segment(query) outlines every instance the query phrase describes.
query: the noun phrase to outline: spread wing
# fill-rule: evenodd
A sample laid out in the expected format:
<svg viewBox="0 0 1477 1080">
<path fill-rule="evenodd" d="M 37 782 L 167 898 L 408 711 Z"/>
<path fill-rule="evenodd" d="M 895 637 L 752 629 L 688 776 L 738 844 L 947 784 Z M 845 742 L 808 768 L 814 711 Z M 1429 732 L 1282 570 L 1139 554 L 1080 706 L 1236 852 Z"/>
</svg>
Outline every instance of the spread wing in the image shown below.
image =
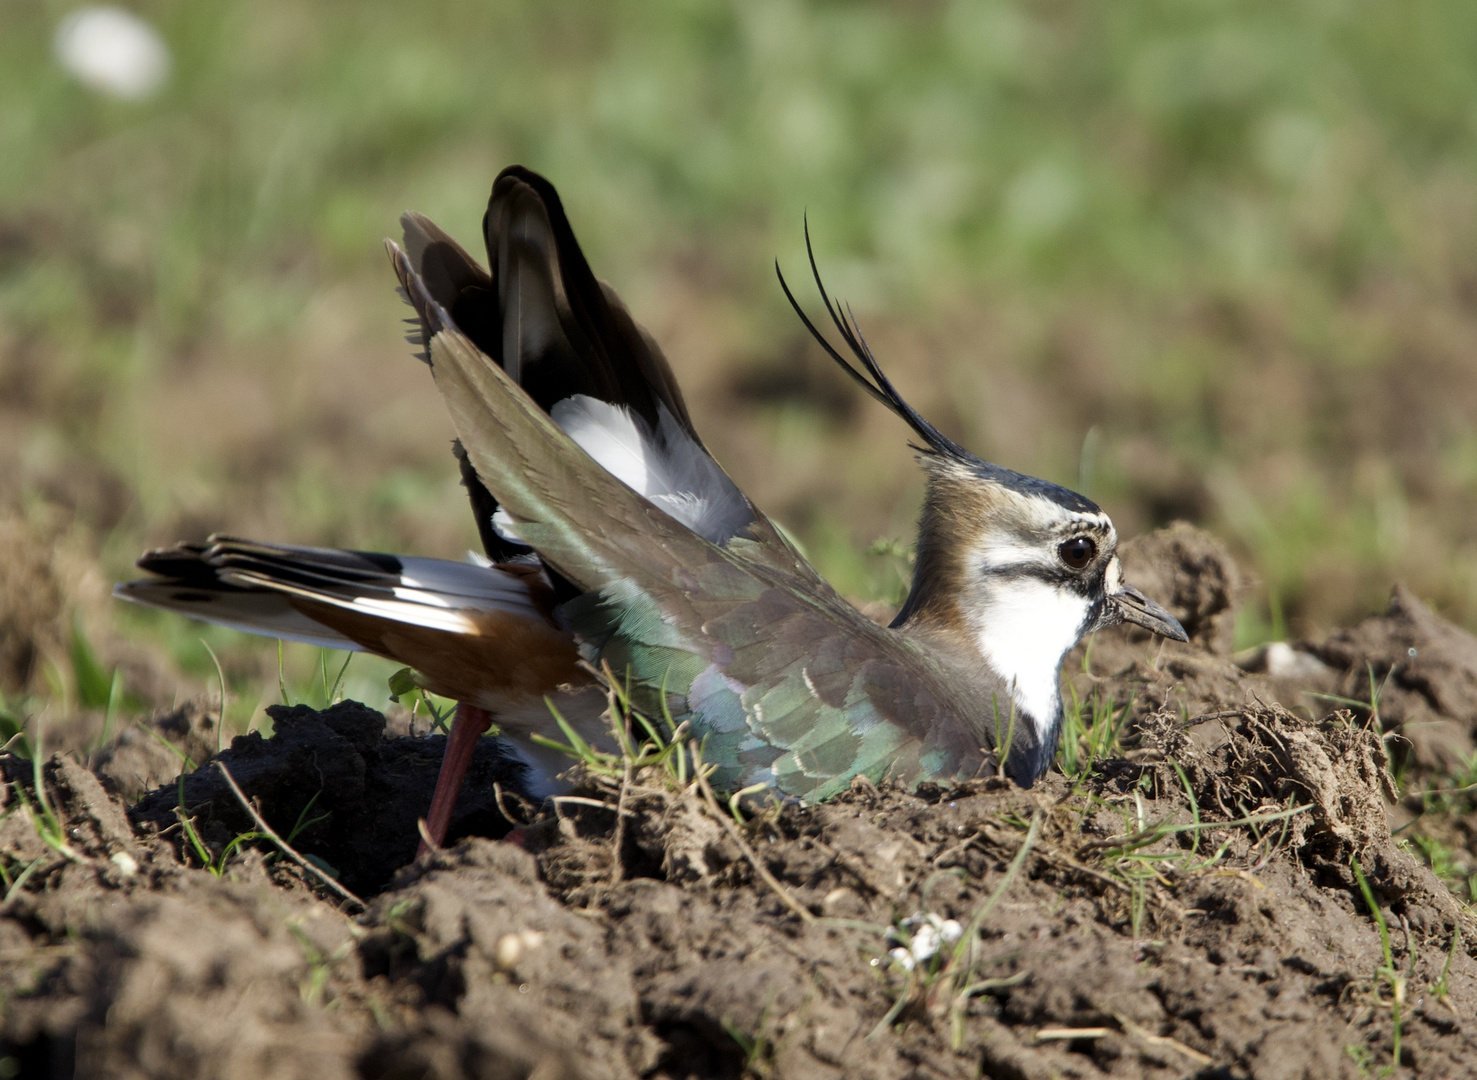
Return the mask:
<svg viewBox="0 0 1477 1080">
<path fill-rule="evenodd" d="M 494 183 L 483 225 L 490 269 L 484 270 L 454 240 L 421 214 L 404 214 L 404 264 L 418 276 L 421 286 L 476 348 L 497 364 L 588 453 L 613 474 L 706 537 L 719 543 L 745 529 L 755 516 L 747 499 L 703 446 L 693 426 L 671 368 L 657 343 L 636 323 L 614 290 L 596 278 L 583 254 L 554 187 L 537 173 L 515 166 L 503 171 Z M 522 549 L 475 475 L 462 469 L 489 557 L 502 562 Z M 432 330 L 418 306 L 411 339 L 422 346 L 422 357 L 428 359 Z M 409 292 L 406 276 L 400 273 L 403 291 Z"/>
<path fill-rule="evenodd" d="M 856 775 L 892 775 L 905 782 L 972 776 L 986 764 L 987 708 L 958 694 L 936 661 L 905 636 L 874 624 L 836 594 L 757 512 L 749 527 L 720 544 L 705 538 L 607 471 L 462 331 L 429 293 L 402 252 L 390 245 L 399 275 L 426 328 L 430 364 L 470 463 L 528 546 L 583 593 L 561 608 L 587 655 L 625 673 L 647 708 L 659 706 L 662 692 L 675 719 L 691 721 L 726 787 L 768 782 L 787 794 L 818 800 L 839 791 Z"/>
</svg>

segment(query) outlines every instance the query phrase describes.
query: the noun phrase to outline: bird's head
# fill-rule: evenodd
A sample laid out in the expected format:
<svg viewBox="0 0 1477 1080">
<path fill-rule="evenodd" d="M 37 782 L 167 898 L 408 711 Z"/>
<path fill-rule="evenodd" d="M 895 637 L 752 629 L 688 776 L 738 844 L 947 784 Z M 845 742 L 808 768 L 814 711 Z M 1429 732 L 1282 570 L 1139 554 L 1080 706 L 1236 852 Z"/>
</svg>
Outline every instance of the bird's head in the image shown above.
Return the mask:
<svg viewBox="0 0 1477 1080">
<path fill-rule="evenodd" d="M 1024 607 L 1041 611 L 1041 632 L 1074 629 L 1071 645 L 1089 632 L 1128 621 L 1175 640 L 1188 640 L 1182 627 L 1166 610 L 1124 580 L 1117 550 L 1117 533 L 1108 515 L 1089 499 L 1069 489 L 980 460 L 954 447 L 953 452 L 920 449 L 919 458 L 930 478 L 919 543 L 919 562 L 933 562 L 931 575 L 957 599 L 968 623 Z M 1038 643 L 1029 639 L 1023 646 L 1035 650 Z"/>
<path fill-rule="evenodd" d="M 1187 640 L 1184 629 L 1171 614 L 1124 580 L 1113 523 L 1097 505 L 1074 491 L 976 459 L 956 447 L 951 451 L 930 448 L 919 452 L 930 481 L 920 527 L 913 588 L 893 625 L 945 634 L 972 648 L 1002 687 L 994 740 L 1008 775 L 1027 787 L 1046 772 L 1054 756 L 1061 728 L 1060 668 L 1065 656 L 1087 633 L 1128 621 L 1175 640 Z"/>
<path fill-rule="evenodd" d="M 979 459 L 939 432 L 900 396 L 880 367 L 849 314 L 832 305 L 811 259 L 812 272 L 833 322 L 861 369 L 842 357 L 815 328 L 780 277 L 787 296 L 812 334 L 843 369 L 875 398 L 908 423 L 922 442 L 914 447 L 930 480 L 921 521 L 912 590 L 892 625 L 952 639 L 968 655 L 976 655 L 990 677 L 980 683 L 999 686 L 993 743 L 1008 775 L 1027 787 L 1047 771 L 1054 757 L 1062 723 L 1060 672 L 1064 656 L 1088 633 L 1128 621 L 1175 640 L 1188 641 L 1183 627 L 1171 614 L 1123 579 L 1114 525 L 1095 503 L 1074 491 Z"/>
</svg>

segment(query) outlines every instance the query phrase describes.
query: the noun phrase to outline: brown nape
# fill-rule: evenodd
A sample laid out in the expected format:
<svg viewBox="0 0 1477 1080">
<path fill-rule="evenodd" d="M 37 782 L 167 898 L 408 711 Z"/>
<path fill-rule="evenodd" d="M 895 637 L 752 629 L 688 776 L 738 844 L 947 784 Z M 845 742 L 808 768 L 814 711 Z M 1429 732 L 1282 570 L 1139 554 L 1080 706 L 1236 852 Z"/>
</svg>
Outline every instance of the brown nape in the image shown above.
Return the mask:
<svg viewBox="0 0 1477 1080">
<path fill-rule="evenodd" d="M 892 625 L 913 630 L 928 629 L 954 638 L 968 633 L 958 599 L 964 581 L 966 553 L 973 548 L 985 520 L 992 514 L 997 495 L 992 489 L 944 457 L 921 451 L 917 456 L 929 479 L 920 519 L 915 569 L 911 592 Z"/>
</svg>

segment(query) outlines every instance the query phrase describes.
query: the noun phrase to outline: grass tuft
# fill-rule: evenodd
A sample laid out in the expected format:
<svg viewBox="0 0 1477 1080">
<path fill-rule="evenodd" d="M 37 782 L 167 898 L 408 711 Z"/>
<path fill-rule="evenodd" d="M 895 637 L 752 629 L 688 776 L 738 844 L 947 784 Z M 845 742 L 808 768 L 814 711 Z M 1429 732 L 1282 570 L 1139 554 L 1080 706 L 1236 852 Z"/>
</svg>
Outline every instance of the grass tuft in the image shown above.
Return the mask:
<svg viewBox="0 0 1477 1080">
<path fill-rule="evenodd" d="M 65 825 L 47 795 L 43 768 L 42 731 L 39 721 L 36 727 L 35 744 L 26 748 L 32 764 L 32 792 L 29 796 L 22 785 L 12 786 L 20 800 L 22 809 L 37 835 L 48 847 L 70 861 L 81 862 L 86 860 L 68 843 Z"/>
<path fill-rule="evenodd" d="M 1063 728 L 1057 754 L 1057 766 L 1074 784 L 1087 778 L 1103 760 L 1122 756 L 1121 739 L 1125 722 L 1131 714 L 1134 701 L 1132 696 L 1121 706 L 1116 706 L 1112 698 L 1095 689 L 1089 702 L 1082 702 L 1074 685 L 1069 687 L 1071 700 L 1063 708 Z"/>
<path fill-rule="evenodd" d="M 1449 974 L 1452 963 L 1461 946 L 1462 936 L 1461 928 L 1459 924 L 1453 928 L 1452 940 L 1441 971 L 1436 982 L 1430 986 L 1431 993 L 1436 1000 L 1456 1013 L 1456 1009 L 1449 1001 L 1450 990 L 1449 983 Z"/>
<path fill-rule="evenodd" d="M 595 673 L 606 689 L 608 697 L 607 717 L 618 752 L 605 752 L 592 747 L 569 723 L 550 698 L 545 702 L 564 739 L 560 741 L 537 733 L 530 736 L 534 743 L 563 753 L 596 775 L 613 778 L 626 778 L 638 771 L 651 769 L 662 775 L 675 787 L 685 788 L 691 780 L 710 775 L 714 767 L 702 762 L 702 746 L 690 741 L 688 722 L 677 723 L 668 708 L 665 678 L 660 692 L 661 714 L 659 723 L 634 706 L 628 692 L 606 668 Z M 731 805 L 735 818 L 742 822 L 735 803 Z"/>
<path fill-rule="evenodd" d="M 1390 991 L 1390 1008 L 1392 1023 L 1392 1038 L 1391 1061 L 1378 1075 L 1385 1076 L 1392 1074 L 1401 1064 L 1402 1050 L 1403 1019 L 1408 979 L 1394 966 L 1391 941 L 1387 921 L 1363 873 L 1357 857 L 1351 857 L 1351 868 L 1359 889 L 1379 931 L 1383 963 L 1376 971 L 1376 983 L 1382 982 Z M 1376 988 L 1375 994 L 1376 1004 L 1383 1004 Z"/>
</svg>

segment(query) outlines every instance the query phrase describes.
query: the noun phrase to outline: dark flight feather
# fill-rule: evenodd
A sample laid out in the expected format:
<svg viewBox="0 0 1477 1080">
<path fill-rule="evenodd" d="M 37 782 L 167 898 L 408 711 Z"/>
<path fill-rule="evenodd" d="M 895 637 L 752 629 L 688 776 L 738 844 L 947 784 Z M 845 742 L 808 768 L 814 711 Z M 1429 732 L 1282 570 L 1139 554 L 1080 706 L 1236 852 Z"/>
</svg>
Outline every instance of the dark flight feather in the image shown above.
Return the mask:
<svg viewBox="0 0 1477 1080">
<path fill-rule="evenodd" d="M 660 402 L 696 442 L 697 437 L 671 368 L 655 341 L 636 323 L 617 294 L 594 275 L 579 246 L 555 189 L 541 176 L 517 165 L 504 170 L 495 181 L 482 224 L 490 269 L 483 269 L 465 250 L 423 215 L 403 214 L 406 258 L 430 295 L 477 348 L 500 365 L 546 411 L 569 396 L 582 395 L 631 409 L 656 430 Z M 418 319 L 423 346 L 430 337 L 423 319 Z"/>
<path fill-rule="evenodd" d="M 535 173 L 517 166 L 504 170 L 495 181 L 483 225 L 490 269 L 485 270 L 459 245 L 424 215 L 404 214 L 404 266 L 396 262 L 401 296 L 410 302 L 405 266 L 419 278 L 421 288 L 479 350 L 499 364 L 546 412 L 577 394 L 623 408 L 640 419 L 657 445 L 667 450 L 663 414 L 691 441 L 674 452 L 705 454 L 670 366 L 656 343 L 632 318 L 615 291 L 596 278 L 585 259 L 553 186 Z M 499 562 L 527 554 L 528 548 L 501 534 L 491 522 L 498 504 L 463 463 L 462 474 L 487 556 Z M 413 341 L 427 361 L 432 330 L 418 304 Z M 743 499 L 734 487 L 729 498 Z"/>
</svg>

